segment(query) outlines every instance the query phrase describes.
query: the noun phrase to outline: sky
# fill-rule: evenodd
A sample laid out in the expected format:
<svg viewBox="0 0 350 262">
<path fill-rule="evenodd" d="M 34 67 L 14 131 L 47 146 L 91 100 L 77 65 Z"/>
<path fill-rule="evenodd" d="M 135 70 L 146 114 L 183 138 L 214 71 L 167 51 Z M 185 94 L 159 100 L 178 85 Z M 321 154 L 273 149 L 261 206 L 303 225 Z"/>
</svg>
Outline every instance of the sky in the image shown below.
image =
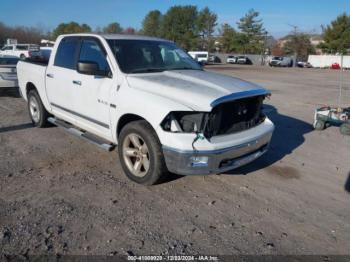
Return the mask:
<svg viewBox="0 0 350 262">
<path fill-rule="evenodd" d="M 200 9 L 207 6 L 218 15 L 218 24 L 228 23 L 235 27 L 237 22 L 248 10 L 252 8 L 259 12 L 265 27 L 269 33 L 275 37 L 281 37 L 289 33 L 293 28 L 289 25 L 297 25 L 299 30 L 307 33 L 321 33 L 321 25 L 327 25 L 341 13 L 346 12 L 350 15 L 350 0 L 291 0 L 287 1 L 279 0 L 194 0 L 190 1 L 180 0 L 80 0 L 10 0 L 8 1 L 1 1 L 0 10 L 0 21 L 11 26 L 39 26 L 47 30 L 53 30 L 59 23 L 74 21 L 81 23 L 86 23 L 94 29 L 98 26 L 102 27 L 112 22 L 119 22 L 122 27 L 133 27 L 137 29 L 141 29 L 143 17 L 151 10 L 157 9 L 164 13 L 173 5 L 195 5 Z"/>
</svg>

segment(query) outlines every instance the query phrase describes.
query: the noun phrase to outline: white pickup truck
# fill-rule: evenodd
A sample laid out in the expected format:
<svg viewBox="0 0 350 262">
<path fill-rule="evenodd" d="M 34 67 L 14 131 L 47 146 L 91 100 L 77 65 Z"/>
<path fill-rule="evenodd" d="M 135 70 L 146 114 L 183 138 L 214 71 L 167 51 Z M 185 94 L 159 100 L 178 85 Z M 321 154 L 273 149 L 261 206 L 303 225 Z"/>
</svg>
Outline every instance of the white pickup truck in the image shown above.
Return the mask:
<svg viewBox="0 0 350 262">
<path fill-rule="evenodd" d="M 262 112 L 262 101 L 270 94 L 267 90 L 252 83 L 231 77 L 205 71 L 185 52 L 172 42 L 162 39 L 140 36 L 116 35 L 74 34 L 58 37 L 48 62 L 29 60 L 19 62 L 17 68 L 20 90 L 24 99 L 28 101 L 28 108 L 33 124 L 43 128 L 49 121 L 108 150 L 112 150 L 117 145 L 120 160 L 123 170 L 130 179 L 138 183 L 149 185 L 159 182 L 170 172 L 185 175 L 222 173 L 253 161 L 266 152 L 275 126 Z"/>
</svg>

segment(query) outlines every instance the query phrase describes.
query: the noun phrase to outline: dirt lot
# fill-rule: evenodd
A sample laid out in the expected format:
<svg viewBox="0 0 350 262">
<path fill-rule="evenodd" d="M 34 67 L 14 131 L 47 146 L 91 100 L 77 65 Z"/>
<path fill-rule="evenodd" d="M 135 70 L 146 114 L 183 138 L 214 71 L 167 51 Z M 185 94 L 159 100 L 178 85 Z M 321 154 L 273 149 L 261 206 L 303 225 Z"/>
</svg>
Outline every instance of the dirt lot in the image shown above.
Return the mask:
<svg viewBox="0 0 350 262">
<path fill-rule="evenodd" d="M 24 101 L 16 96 L 16 92 L 4 91 L 0 93 L 0 253 L 5 254 L 140 254 L 296 254 L 350 254 L 350 164 L 349 160 L 350 138 L 340 134 L 337 127 L 331 127 L 321 132 L 312 130 L 313 111 L 316 105 L 336 102 L 338 83 L 338 71 L 307 69 L 275 69 L 250 66 L 214 66 L 207 69 L 235 76 L 258 83 L 270 89 L 273 94 L 265 110 L 276 125 L 270 152 L 254 163 L 227 174 L 207 176 L 172 177 L 169 182 L 151 187 L 140 186 L 129 181 L 122 173 L 117 154 L 105 152 L 54 127 L 45 129 L 32 128 Z M 350 103 L 350 71 L 345 73 L 345 87 L 344 102 Z"/>
</svg>

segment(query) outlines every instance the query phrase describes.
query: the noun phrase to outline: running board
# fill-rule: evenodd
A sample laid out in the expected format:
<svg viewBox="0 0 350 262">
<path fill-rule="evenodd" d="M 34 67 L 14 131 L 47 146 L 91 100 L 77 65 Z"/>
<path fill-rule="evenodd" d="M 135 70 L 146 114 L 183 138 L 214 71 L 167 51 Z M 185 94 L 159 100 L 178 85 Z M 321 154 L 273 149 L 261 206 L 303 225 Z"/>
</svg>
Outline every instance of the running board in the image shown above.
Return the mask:
<svg viewBox="0 0 350 262">
<path fill-rule="evenodd" d="M 49 117 L 47 120 L 51 123 L 63 129 L 71 134 L 89 142 L 107 151 L 111 151 L 115 149 L 115 145 L 111 143 L 109 143 L 101 138 L 95 136 L 85 131 L 80 130 L 75 127 L 69 123 L 59 119 L 53 117 Z"/>
</svg>

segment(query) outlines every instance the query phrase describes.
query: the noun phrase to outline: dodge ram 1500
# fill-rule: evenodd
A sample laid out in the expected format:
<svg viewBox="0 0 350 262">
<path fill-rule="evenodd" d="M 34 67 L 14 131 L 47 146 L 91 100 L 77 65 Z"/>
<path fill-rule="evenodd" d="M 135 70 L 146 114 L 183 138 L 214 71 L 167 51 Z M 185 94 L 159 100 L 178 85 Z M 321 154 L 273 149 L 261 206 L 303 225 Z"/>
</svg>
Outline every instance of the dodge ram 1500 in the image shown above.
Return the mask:
<svg viewBox="0 0 350 262">
<path fill-rule="evenodd" d="M 258 85 L 240 79 L 206 71 L 184 51 L 173 42 L 163 39 L 140 36 L 83 34 L 74 34 L 59 36 L 48 61 L 34 60 L 20 61 L 17 66 L 18 77 L 21 94 L 28 104 L 29 113 L 34 126 L 43 127 L 51 122 L 104 148 L 110 150 L 117 146 L 120 161 L 125 174 L 132 180 L 140 184 L 150 185 L 158 182 L 170 172 L 183 175 L 222 173 L 248 163 L 259 157 L 266 152 L 275 126 L 262 112 L 263 99 L 271 93 Z"/>
</svg>

